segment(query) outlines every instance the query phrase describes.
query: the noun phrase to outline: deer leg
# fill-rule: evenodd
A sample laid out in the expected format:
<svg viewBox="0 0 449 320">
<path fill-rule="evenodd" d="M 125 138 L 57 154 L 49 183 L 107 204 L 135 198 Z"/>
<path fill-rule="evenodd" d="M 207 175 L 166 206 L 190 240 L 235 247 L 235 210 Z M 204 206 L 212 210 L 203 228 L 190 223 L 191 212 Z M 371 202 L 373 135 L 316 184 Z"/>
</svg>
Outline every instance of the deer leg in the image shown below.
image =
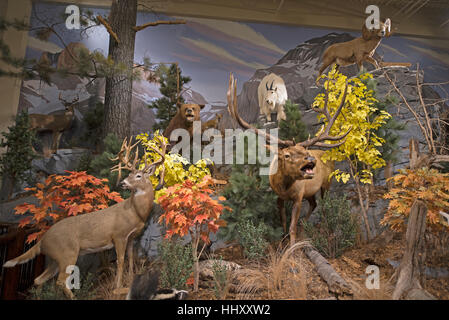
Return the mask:
<svg viewBox="0 0 449 320">
<path fill-rule="evenodd" d="M 54 277 L 57 273 L 58 271 L 58 267 L 57 263 L 53 260 L 51 260 L 49 264 L 42 274 L 37 277 L 34 281 L 34 284 L 39 287 L 40 286 L 50 279 Z"/>
<path fill-rule="evenodd" d="M 116 284 L 116 288 L 120 288 L 121 286 L 123 271 L 124 260 L 126 248 L 126 241 L 124 241 L 120 239 L 115 239 L 114 242 L 117 258 L 117 273 Z"/>
<path fill-rule="evenodd" d="M 375 67 L 378 69 L 380 68 L 379 64 L 378 63 L 374 58 L 370 56 L 366 56 L 365 59 L 366 61 L 370 63 Z"/>
<path fill-rule="evenodd" d="M 308 221 L 309 218 L 315 208 L 316 208 L 317 204 L 316 200 L 314 195 L 305 199 L 309 202 L 309 208 L 305 218 L 304 219 L 305 222 Z M 304 228 L 303 223 L 301 223 L 300 228 L 300 232 L 301 236 L 303 234 L 303 230 Z"/>
<path fill-rule="evenodd" d="M 278 197 L 277 201 L 279 216 L 280 214 L 280 218 L 283 229 L 284 234 L 287 233 L 286 216 L 285 208 L 284 204 L 284 200 Z"/>
<path fill-rule="evenodd" d="M 297 229 L 297 225 L 299 218 L 301 209 L 302 201 L 303 196 L 301 194 L 300 197 L 296 200 L 294 205 L 293 207 L 291 221 L 289 230 L 290 238 L 290 246 L 294 245 L 296 241 Z"/>
<path fill-rule="evenodd" d="M 63 132 L 57 132 L 54 134 L 53 149 L 55 154 L 59 148 L 59 144 L 61 136 L 62 136 Z"/>
<path fill-rule="evenodd" d="M 75 265 L 77 260 L 77 255 L 75 256 L 70 259 L 62 261 L 58 261 L 59 273 L 57 280 L 57 285 L 62 288 L 63 291 L 66 296 L 70 299 L 75 299 L 75 297 L 72 291 L 68 287 L 66 281 L 69 276 L 66 272 L 68 266 Z"/>
</svg>

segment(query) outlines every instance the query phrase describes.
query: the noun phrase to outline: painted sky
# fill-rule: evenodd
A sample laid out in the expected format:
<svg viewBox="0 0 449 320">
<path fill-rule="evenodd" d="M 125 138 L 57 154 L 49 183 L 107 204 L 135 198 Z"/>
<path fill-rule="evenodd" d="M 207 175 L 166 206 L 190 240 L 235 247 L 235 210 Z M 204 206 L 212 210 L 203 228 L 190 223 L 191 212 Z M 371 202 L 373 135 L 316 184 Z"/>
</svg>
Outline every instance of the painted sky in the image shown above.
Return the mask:
<svg viewBox="0 0 449 320">
<path fill-rule="evenodd" d="M 135 58 L 136 62 L 142 61 L 145 56 L 156 62 L 171 62 L 178 61 L 184 74 L 192 77 L 191 88 L 200 93 L 211 103 L 225 101 L 225 97 L 229 72 L 234 72 L 237 76 L 240 90 L 242 83 L 251 77 L 256 69 L 265 68 L 275 63 L 289 50 L 309 39 L 322 36 L 339 30 L 316 29 L 257 23 L 246 23 L 218 20 L 187 18 L 187 25 L 176 25 L 151 27 L 137 33 Z M 426 82 L 449 81 L 449 51 L 448 42 L 414 39 L 395 36 L 383 41 L 377 52 L 384 56 L 385 61 L 394 61 L 419 63 L 426 73 Z M 109 35 L 103 27 L 96 27 L 89 30 L 87 34 L 81 37 L 79 30 L 68 30 L 60 26 L 58 30 L 66 44 L 75 41 L 81 41 L 91 50 L 98 50 L 107 55 Z M 51 4 L 35 3 L 33 10 L 32 26 L 40 25 L 39 20 L 52 21 L 61 20 L 66 6 Z M 39 57 L 42 51 L 58 52 L 63 46 L 62 40 L 53 35 L 48 42 L 43 42 L 31 37 L 27 53 L 28 57 Z M 167 20 L 166 16 L 149 13 L 138 13 L 138 24 L 158 20 Z M 106 10 L 90 9 L 96 13 L 106 14 Z M 353 36 L 360 36 L 355 31 Z"/>
</svg>

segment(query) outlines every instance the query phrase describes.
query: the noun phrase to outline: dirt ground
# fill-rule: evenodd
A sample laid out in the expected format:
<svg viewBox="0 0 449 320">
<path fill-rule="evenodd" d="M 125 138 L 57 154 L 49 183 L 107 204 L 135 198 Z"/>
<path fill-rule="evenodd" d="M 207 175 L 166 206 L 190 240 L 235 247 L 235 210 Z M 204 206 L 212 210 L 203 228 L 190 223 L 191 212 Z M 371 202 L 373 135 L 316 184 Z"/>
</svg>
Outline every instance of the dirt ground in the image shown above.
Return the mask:
<svg viewBox="0 0 449 320">
<path fill-rule="evenodd" d="M 343 255 L 336 259 L 332 259 L 328 260 L 333 267 L 354 289 L 354 295 L 351 297 L 337 297 L 337 299 L 391 299 L 391 295 L 394 289 L 395 282 L 390 280 L 396 269 L 387 260 L 397 261 L 401 260 L 404 250 L 404 245 L 400 235 L 397 235 L 386 244 L 376 242 L 354 248 L 345 252 Z M 314 266 L 306 257 L 303 261 L 303 267 L 306 275 L 307 289 L 307 299 L 335 299 L 335 296 L 329 293 L 327 284 L 321 278 L 315 270 Z M 426 290 L 439 300 L 449 300 L 449 278 L 432 279 L 427 277 L 423 285 Z M 217 256 L 221 256 L 224 260 L 236 262 L 242 266 L 242 268 L 248 267 L 252 264 L 247 260 L 243 259 L 241 249 L 237 246 L 216 251 Z M 195 300 L 202 299 L 206 300 L 215 299 L 213 280 L 205 281 L 203 278 L 200 282 L 200 287 L 198 292 L 189 295 L 189 299 Z M 380 289 L 367 290 L 365 285 L 366 277 L 366 268 L 370 265 L 375 265 L 379 267 L 380 275 Z M 240 299 L 239 295 L 231 291 L 225 299 Z M 428 267 L 448 266 L 448 261 L 442 265 L 441 262 L 433 265 L 427 264 Z M 264 292 L 250 298 L 257 299 L 264 299 Z M 275 299 L 289 299 L 289 297 L 280 295 Z"/>
</svg>

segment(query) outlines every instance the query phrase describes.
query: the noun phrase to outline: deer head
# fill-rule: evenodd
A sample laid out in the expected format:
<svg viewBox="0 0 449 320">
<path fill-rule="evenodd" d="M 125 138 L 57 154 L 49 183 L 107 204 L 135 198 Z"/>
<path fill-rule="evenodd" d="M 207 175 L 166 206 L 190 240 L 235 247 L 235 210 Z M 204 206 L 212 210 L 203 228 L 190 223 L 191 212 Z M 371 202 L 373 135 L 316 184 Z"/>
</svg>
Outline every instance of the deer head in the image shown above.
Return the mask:
<svg viewBox="0 0 449 320">
<path fill-rule="evenodd" d="M 59 95 L 59 99 L 62 103 L 64 106 L 66 111 L 73 112 L 73 108 L 75 104 L 79 101 L 79 95 L 75 96 L 77 97 L 72 100 L 73 101 L 68 101 L 62 98 L 61 92 Z"/>
<path fill-rule="evenodd" d="M 119 161 L 119 163 L 112 168 L 111 171 L 118 171 L 117 185 L 119 182 L 124 189 L 128 189 L 132 191 L 141 190 L 150 183 L 149 177 L 153 175 L 159 165 L 162 165 L 162 171 L 160 174 L 160 179 L 156 190 L 160 190 L 163 186 L 164 182 L 165 167 L 163 165 L 165 158 L 165 154 L 167 145 L 163 139 L 158 139 L 161 145 L 162 151 L 152 146 L 149 147 L 158 154 L 160 155 L 160 159 L 150 164 L 145 157 L 145 165 L 143 169 L 139 169 L 140 160 L 139 157 L 139 151 L 136 147 L 139 143 L 132 144 L 132 137 L 127 142 L 127 138 L 125 138 L 120 151 L 117 157 L 112 159 L 114 161 Z M 131 171 L 127 178 L 120 182 L 121 178 L 121 172 L 122 168 Z M 132 156 L 133 150 L 135 147 L 134 156 Z"/>
<path fill-rule="evenodd" d="M 267 141 L 276 140 L 279 146 L 277 150 L 272 150 L 278 155 L 278 164 L 279 172 L 288 177 L 294 180 L 305 179 L 311 179 L 314 175 L 313 170 L 316 164 L 317 160 L 309 153 L 308 148 L 312 146 L 326 148 L 334 148 L 343 144 L 351 128 L 343 134 L 336 136 L 330 136 L 330 130 L 341 111 L 346 99 L 347 89 L 347 83 L 338 108 L 333 116 L 330 115 L 328 108 L 328 91 L 326 91 L 325 103 L 323 109 L 314 107 L 313 110 L 324 115 L 328 122 L 326 127 L 322 129 L 318 135 L 302 142 L 297 143 L 293 140 L 283 140 L 275 137 L 250 125 L 239 116 L 237 104 L 237 84 L 231 72 L 229 83 L 229 88 L 227 92 L 228 110 L 231 115 L 242 127 L 253 130 L 258 134 L 263 135 Z M 325 143 L 324 141 L 341 141 L 333 144 Z"/>
</svg>

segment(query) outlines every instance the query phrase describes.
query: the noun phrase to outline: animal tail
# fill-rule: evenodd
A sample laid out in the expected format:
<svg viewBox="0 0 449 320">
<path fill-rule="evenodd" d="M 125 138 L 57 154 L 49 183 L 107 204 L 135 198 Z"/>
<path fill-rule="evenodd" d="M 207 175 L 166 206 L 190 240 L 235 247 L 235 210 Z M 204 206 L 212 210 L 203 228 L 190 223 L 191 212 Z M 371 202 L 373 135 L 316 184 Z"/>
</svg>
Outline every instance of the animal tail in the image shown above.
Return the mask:
<svg viewBox="0 0 449 320">
<path fill-rule="evenodd" d="M 16 266 L 18 264 L 22 264 L 32 259 L 41 252 L 41 241 L 40 241 L 36 244 L 30 249 L 20 256 L 6 262 L 3 266 L 7 268 Z"/>
</svg>

